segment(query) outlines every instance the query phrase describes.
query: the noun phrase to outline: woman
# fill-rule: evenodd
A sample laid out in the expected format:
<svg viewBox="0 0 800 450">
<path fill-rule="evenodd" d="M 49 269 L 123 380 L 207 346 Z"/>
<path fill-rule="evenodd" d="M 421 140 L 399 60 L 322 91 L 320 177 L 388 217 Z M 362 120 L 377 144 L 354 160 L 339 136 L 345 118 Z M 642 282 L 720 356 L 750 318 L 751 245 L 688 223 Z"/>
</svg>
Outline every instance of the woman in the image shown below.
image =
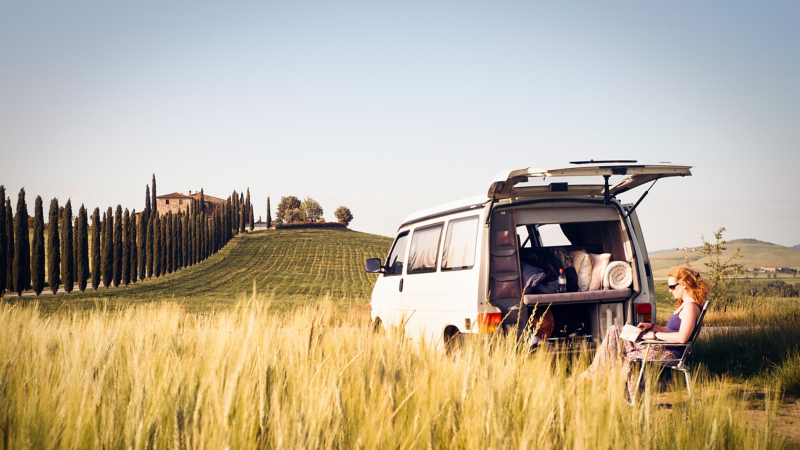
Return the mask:
<svg viewBox="0 0 800 450">
<path fill-rule="evenodd" d="M 676 301 L 676 309 L 668 319 L 666 327 L 657 326 L 651 323 L 639 323 L 637 327 L 644 331 L 641 340 L 659 340 L 680 343 L 686 343 L 690 338 L 702 309 L 701 302 L 705 301 L 709 291 L 708 286 L 697 271 L 684 267 L 679 267 L 670 271 L 668 281 L 669 289 Z M 589 380 L 596 376 L 601 376 L 606 367 L 613 368 L 621 364 L 621 369 L 626 379 L 626 390 L 629 402 L 633 400 L 636 387 L 631 362 L 636 359 L 644 359 L 647 346 L 625 340 L 620 340 L 619 335 L 622 328 L 618 326 L 612 326 L 598 348 L 594 359 L 587 371 L 582 374 L 582 378 Z M 684 347 L 678 346 L 661 346 L 651 349 L 647 360 L 678 360 L 683 355 Z"/>
</svg>

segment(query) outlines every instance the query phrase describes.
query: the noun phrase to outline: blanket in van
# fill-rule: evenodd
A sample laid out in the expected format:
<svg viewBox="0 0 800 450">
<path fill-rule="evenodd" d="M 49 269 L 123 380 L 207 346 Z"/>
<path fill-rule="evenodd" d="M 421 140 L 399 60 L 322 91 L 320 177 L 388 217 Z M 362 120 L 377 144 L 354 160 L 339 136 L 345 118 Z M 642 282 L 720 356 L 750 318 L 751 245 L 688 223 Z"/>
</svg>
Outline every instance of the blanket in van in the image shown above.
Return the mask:
<svg viewBox="0 0 800 450">
<path fill-rule="evenodd" d="M 626 289 L 632 284 L 632 268 L 628 263 L 621 261 L 615 261 L 608 264 L 603 277 L 603 289 Z"/>
</svg>

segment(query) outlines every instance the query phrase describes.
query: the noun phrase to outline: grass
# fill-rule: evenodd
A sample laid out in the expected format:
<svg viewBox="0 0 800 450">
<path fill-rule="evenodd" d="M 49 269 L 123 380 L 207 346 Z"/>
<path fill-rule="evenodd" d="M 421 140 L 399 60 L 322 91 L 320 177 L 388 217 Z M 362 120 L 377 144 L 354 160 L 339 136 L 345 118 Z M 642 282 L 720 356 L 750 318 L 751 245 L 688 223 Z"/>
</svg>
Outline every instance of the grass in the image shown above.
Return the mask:
<svg viewBox="0 0 800 450">
<path fill-rule="evenodd" d="M 454 359 L 424 347 L 412 347 L 394 334 L 374 334 L 364 313 L 337 315 L 338 305 L 323 301 L 276 316 L 269 302 L 254 293 L 255 298 L 214 314 L 190 313 L 177 304 L 147 304 L 113 310 L 101 308 L 54 315 L 42 314 L 38 308 L 0 305 L 0 326 L 5 331 L 0 346 L 0 441 L 8 448 L 414 448 L 616 448 L 620 449 L 707 448 L 783 448 L 787 443 L 773 431 L 777 402 L 773 392 L 758 404 L 768 417 L 763 427 L 748 426 L 741 416 L 747 401 L 722 381 L 699 377 L 692 398 L 678 391 L 678 399 L 665 406 L 649 389 L 633 408 L 623 402 L 621 378 L 611 375 L 603 382 L 583 383 L 574 375 L 589 364 L 586 354 L 570 357 L 542 350 L 531 355 L 517 351 L 513 339 L 468 340 Z"/>
<path fill-rule="evenodd" d="M 222 250 L 201 263 L 158 278 L 138 282 L 127 287 L 107 288 L 41 297 L 41 310 L 52 311 L 59 309 L 92 308 L 99 301 L 108 300 L 110 307 L 148 302 L 173 301 L 193 311 L 202 311 L 232 307 L 242 295 L 249 294 L 255 286 L 257 292 L 269 295 L 273 300 L 273 307 L 284 310 L 307 303 L 309 298 L 320 298 L 328 294 L 344 303 L 351 301 L 367 305 L 375 280 L 375 275 L 364 273 L 364 263 L 367 258 L 377 257 L 384 258 L 392 242 L 391 238 L 345 230 L 270 230 L 237 236 Z M 14 304 L 33 302 L 32 297 L 9 296 L 4 300 Z"/>
</svg>

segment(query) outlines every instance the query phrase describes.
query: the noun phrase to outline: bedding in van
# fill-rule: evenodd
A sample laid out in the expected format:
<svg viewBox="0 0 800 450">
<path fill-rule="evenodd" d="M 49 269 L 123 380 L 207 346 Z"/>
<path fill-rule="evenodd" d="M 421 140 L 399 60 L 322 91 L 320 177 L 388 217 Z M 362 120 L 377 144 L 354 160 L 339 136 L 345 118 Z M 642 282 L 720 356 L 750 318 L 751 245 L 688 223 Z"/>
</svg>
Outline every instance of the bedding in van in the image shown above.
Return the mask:
<svg viewBox="0 0 800 450">
<path fill-rule="evenodd" d="M 632 274 L 632 268 L 627 262 L 619 261 L 615 261 L 608 264 L 603 277 L 603 289 L 625 289 L 629 287 L 633 281 Z"/>
<path fill-rule="evenodd" d="M 588 291 L 591 282 L 592 270 L 592 259 L 586 251 L 578 250 L 570 253 L 577 275 L 577 283 L 580 291 Z"/>
<path fill-rule="evenodd" d="M 601 254 L 588 254 L 592 259 L 592 276 L 589 288 L 589 290 L 598 290 L 602 288 L 606 268 L 608 265 L 611 257 L 611 253 L 605 253 Z"/>
</svg>

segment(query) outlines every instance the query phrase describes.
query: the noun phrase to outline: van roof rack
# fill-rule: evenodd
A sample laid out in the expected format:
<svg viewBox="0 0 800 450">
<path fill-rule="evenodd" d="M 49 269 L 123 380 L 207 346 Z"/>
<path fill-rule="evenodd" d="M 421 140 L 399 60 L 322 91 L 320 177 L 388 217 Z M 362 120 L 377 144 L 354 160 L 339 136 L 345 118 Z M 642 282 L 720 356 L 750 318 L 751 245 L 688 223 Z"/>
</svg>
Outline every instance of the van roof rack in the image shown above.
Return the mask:
<svg viewBox="0 0 800 450">
<path fill-rule="evenodd" d="M 637 160 L 597 160 L 599 161 L 592 160 L 587 161 L 571 161 L 570 164 L 578 165 L 585 164 L 614 164 L 612 163 L 621 164 L 619 163 L 626 164 L 637 163 Z"/>
</svg>

